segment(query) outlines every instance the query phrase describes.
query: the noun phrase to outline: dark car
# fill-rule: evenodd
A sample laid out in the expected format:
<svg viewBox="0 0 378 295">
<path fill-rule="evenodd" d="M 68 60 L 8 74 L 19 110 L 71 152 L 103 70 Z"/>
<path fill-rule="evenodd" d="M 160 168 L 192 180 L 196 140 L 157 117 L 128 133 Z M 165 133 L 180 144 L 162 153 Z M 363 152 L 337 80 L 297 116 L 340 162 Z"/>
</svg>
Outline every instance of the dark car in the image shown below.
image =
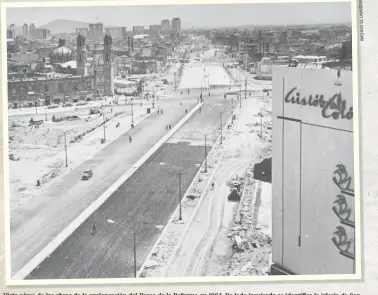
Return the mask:
<svg viewBox="0 0 378 295">
<path fill-rule="evenodd" d="M 81 179 L 84 180 L 89 180 L 93 175 L 93 174 L 92 170 L 86 170 L 86 172 L 85 170 Z"/>
</svg>

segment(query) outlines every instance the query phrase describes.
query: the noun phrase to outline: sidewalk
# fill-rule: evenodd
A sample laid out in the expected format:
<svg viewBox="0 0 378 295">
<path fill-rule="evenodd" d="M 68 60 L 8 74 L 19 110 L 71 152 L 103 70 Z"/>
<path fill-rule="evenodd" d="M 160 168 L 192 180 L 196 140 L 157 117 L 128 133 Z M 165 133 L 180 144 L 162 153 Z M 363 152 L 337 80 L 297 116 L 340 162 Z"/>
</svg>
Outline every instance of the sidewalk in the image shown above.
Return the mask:
<svg viewBox="0 0 378 295">
<path fill-rule="evenodd" d="M 231 246 L 227 236 L 228 231 L 232 226 L 239 202 L 228 202 L 229 183 L 236 179 L 242 180 L 250 164 L 259 161 L 259 152 L 265 147 L 270 145 L 267 140 L 261 140 L 257 135 L 257 127 L 252 123 L 260 118 L 256 116 L 263 102 L 257 98 L 243 100 L 243 109 L 236 108 L 235 112 L 237 117 L 232 130 L 225 130 L 223 145 L 216 144 L 208 158 L 211 163 L 211 175 L 202 176 L 195 177 L 193 188 L 189 188 L 186 196 L 195 195 L 198 201 L 194 203 L 187 197 L 184 202 L 183 217 L 184 222 L 171 221 L 167 226 L 159 241 L 151 252 L 151 256 L 145 264 L 141 271 L 141 275 L 146 277 L 181 276 L 226 275 L 227 260 L 231 259 Z M 215 182 L 214 191 L 209 184 Z"/>
</svg>

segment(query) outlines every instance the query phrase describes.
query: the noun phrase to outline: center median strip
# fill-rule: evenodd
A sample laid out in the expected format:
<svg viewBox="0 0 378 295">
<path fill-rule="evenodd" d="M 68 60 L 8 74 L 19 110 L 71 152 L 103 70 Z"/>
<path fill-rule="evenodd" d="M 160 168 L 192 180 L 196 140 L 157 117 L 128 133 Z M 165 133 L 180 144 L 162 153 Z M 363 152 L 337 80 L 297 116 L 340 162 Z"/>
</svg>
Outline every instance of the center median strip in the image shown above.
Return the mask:
<svg viewBox="0 0 378 295">
<path fill-rule="evenodd" d="M 80 226 L 118 189 L 141 165 L 167 141 L 202 105 L 202 103 L 198 104 L 166 134 L 144 155 L 113 184 L 98 198 L 75 219 L 55 238 L 42 250 L 35 256 L 12 277 L 12 280 L 23 280 L 39 265 L 50 255 Z"/>
</svg>

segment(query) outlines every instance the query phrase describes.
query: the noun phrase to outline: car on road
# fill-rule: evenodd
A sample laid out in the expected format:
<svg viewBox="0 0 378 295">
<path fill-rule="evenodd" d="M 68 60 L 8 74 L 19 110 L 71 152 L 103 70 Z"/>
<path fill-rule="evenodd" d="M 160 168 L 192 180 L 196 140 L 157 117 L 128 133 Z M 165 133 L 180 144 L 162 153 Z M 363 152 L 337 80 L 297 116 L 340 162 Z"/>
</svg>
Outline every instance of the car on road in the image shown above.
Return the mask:
<svg viewBox="0 0 378 295">
<path fill-rule="evenodd" d="M 92 170 L 88 170 L 84 171 L 84 172 L 81 179 L 84 180 L 90 180 L 88 179 L 92 178 L 93 174 Z"/>
<path fill-rule="evenodd" d="M 90 109 L 90 115 L 95 114 L 97 114 L 101 112 L 99 108 L 98 107 L 94 107 Z"/>
<path fill-rule="evenodd" d="M 46 108 L 50 109 L 57 108 L 59 107 L 59 104 L 51 104 L 53 105 L 50 105 Z"/>
</svg>

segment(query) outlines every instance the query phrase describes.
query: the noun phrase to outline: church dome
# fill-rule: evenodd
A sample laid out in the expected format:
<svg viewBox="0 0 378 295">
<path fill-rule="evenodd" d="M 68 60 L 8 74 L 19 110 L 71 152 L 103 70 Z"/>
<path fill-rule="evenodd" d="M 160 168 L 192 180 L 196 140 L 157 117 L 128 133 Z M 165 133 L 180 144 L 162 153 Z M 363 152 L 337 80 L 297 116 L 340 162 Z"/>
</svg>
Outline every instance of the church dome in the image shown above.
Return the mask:
<svg viewBox="0 0 378 295">
<path fill-rule="evenodd" d="M 68 47 L 64 46 L 56 48 L 53 52 L 53 55 L 71 55 L 72 53 L 72 52 Z"/>
</svg>

